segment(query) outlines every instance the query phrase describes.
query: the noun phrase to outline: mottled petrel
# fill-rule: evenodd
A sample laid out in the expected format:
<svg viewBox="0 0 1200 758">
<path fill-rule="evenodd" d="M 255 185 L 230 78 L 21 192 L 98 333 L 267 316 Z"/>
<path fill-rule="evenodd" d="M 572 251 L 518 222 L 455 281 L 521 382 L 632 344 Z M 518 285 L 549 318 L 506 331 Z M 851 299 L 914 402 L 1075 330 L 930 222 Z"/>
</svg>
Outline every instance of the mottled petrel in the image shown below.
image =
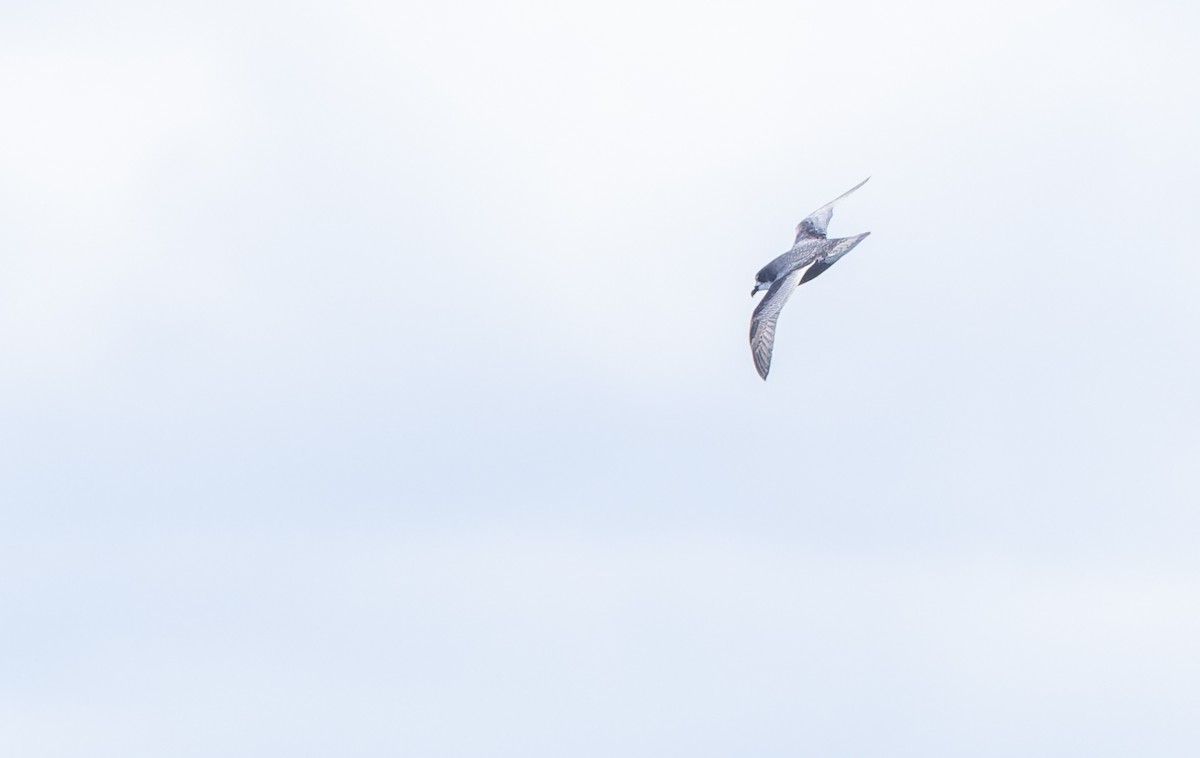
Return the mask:
<svg viewBox="0 0 1200 758">
<path fill-rule="evenodd" d="M 756 275 L 756 282 L 750 296 L 765 288 L 769 290 L 753 313 L 750 329 L 750 344 L 756 369 L 761 377 L 766 380 L 770 367 L 777 320 L 784 305 L 797 287 L 819 276 L 870 234 L 866 232 L 852 237 L 827 239 L 826 231 L 835 205 L 866 183 L 869 177 L 840 196 L 809 215 L 797 225 L 793 247 L 764 266 Z"/>
</svg>

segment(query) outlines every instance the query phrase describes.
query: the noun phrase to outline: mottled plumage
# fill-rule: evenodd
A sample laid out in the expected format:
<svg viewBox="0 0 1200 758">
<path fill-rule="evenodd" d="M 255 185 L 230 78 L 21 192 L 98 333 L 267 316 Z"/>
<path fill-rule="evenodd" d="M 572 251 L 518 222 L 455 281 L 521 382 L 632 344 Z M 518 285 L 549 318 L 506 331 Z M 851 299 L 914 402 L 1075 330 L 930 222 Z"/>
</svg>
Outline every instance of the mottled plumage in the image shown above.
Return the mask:
<svg viewBox="0 0 1200 758">
<path fill-rule="evenodd" d="M 871 233 L 867 232 L 853 237 L 828 239 L 826 233 L 835 205 L 866 183 L 867 179 L 808 216 L 797 225 L 795 241 L 793 247 L 764 266 L 756 275 L 756 283 L 751 296 L 763 289 L 769 290 L 753 313 L 750 329 L 750 344 L 756 369 L 762 378 L 766 379 L 770 368 L 776 325 L 780 312 L 796 287 L 817 277 Z"/>
</svg>

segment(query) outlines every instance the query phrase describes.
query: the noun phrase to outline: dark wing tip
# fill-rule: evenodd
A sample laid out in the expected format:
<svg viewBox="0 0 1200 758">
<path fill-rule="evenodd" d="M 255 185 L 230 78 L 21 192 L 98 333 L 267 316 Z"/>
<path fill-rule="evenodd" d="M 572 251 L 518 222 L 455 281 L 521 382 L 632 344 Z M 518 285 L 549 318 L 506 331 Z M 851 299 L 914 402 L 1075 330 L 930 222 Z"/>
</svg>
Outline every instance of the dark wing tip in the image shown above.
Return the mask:
<svg viewBox="0 0 1200 758">
<path fill-rule="evenodd" d="M 765 381 L 769 373 L 773 350 L 773 339 L 769 336 L 765 345 L 758 337 L 756 328 L 751 336 L 751 345 L 753 361 L 757 372 L 761 378 Z"/>
<path fill-rule="evenodd" d="M 769 373 L 770 367 L 770 358 L 768 355 L 765 359 L 756 353 L 754 357 L 755 368 L 760 377 L 765 381 Z"/>
</svg>

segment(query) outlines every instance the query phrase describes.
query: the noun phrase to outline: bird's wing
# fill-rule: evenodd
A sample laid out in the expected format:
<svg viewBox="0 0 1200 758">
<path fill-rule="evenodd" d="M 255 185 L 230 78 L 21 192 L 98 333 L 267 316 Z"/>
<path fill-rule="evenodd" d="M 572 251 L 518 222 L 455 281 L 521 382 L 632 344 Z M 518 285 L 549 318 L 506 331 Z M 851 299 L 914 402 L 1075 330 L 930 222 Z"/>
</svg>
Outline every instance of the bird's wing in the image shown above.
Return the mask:
<svg viewBox="0 0 1200 758">
<path fill-rule="evenodd" d="M 870 231 L 853 237 L 831 240 L 832 246 L 823 259 L 817 260 L 807 269 L 797 286 L 801 285 L 819 276 L 870 234 Z"/>
<path fill-rule="evenodd" d="M 799 268 L 775 281 L 755 310 L 752 317 L 749 339 L 755 366 L 762 379 L 766 379 L 770 368 L 776 324 L 781 310 L 798 285 L 803 269 Z"/>
<path fill-rule="evenodd" d="M 806 239 L 826 238 L 827 228 L 832 216 L 834 206 L 866 183 L 870 176 L 857 185 L 812 213 L 800 222 L 796 228 L 795 245 Z"/>
</svg>

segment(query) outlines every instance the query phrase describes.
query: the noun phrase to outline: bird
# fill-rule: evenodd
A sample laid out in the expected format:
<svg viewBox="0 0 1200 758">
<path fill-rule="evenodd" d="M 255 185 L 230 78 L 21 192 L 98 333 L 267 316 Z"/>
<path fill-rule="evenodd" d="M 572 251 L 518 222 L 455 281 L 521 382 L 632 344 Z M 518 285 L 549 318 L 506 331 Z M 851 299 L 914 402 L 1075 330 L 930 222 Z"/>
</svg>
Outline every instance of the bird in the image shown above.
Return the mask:
<svg viewBox="0 0 1200 758">
<path fill-rule="evenodd" d="M 766 288 L 767 293 L 755 309 L 751 319 L 749 339 L 755 367 L 761 378 L 765 381 L 770 370 L 776 327 L 780 312 L 795 289 L 823 273 L 871 233 L 867 232 L 851 237 L 828 239 L 827 230 L 835 205 L 864 185 L 870 177 L 804 218 L 796 227 L 795 241 L 791 249 L 777 257 L 757 272 L 751 296 Z"/>
</svg>

